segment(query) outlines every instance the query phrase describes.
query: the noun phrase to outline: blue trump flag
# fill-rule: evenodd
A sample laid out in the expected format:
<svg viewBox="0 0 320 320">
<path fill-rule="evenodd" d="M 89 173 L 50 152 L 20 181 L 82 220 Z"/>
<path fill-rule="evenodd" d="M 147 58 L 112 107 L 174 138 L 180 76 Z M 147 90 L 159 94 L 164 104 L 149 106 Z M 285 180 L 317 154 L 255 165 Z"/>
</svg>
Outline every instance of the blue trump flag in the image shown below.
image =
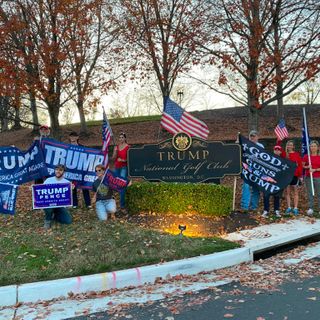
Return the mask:
<svg viewBox="0 0 320 320">
<path fill-rule="evenodd" d="M 6 184 L 0 183 L 0 213 L 9 214 L 13 215 L 15 212 L 15 207 L 17 195 L 17 190 L 18 186 L 16 185 Z"/>
<path fill-rule="evenodd" d="M 111 170 L 107 170 L 104 177 L 102 181 L 103 184 L 118 192 L 120 192 L 129 185 L 129 180 L 123 178 L 117 175 L 112 171 Z"/>
<path fill-rule="evenodd" d="M 44 160 L 43 154 L 39 145 L 39 141 L 34 141 L 30 148 L 24 152 L 19 149 L 15 147 L 0 147 L 0 183 L 14 184 L 18 185 L 49 175 Z"/>
<path fill-rule="evenodd" d="M 92 185 L 96 178 L 95 169 L 96 165 L 104 163 L 104 156 L 103 151 L 82 146 L 63 143 L 55 140 L 46 138 L 41 140 L 41 147 L 43 151 L 45 163 L 48 169 L 49 175 L 54 176 L 54 168 L 59 164 L 66 166 L 66 170 L 64 177 L 70 181 L 72 181 L 79 187 L 85 189 L 91 189 Z"/>
</svg>

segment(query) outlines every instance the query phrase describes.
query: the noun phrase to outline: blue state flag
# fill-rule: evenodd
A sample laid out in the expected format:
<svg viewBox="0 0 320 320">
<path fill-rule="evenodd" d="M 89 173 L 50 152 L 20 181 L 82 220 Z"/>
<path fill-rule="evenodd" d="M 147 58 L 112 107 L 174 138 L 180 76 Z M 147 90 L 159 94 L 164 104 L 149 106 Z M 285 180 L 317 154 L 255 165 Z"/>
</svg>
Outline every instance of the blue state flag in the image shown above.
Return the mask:
<svg viewBox="0 0 320 320">
<path fill-rule="evenodd" d="M 308 129 L 307 126 L 303 120 L 302 129 L 302 136 L 301 151 L 301 155 L 302 157 L 308 153 L 308 146 L 310 142 L 310 138 L 308 133 Z"/>
<path fill-rule="evenodd" d="M 0 213 L 9 214 L 13 215 L 15 212 L 15 207 L 17 195 L 17 190 L 18 186 L 10 184 L 0 183 Z"/>
</svg>

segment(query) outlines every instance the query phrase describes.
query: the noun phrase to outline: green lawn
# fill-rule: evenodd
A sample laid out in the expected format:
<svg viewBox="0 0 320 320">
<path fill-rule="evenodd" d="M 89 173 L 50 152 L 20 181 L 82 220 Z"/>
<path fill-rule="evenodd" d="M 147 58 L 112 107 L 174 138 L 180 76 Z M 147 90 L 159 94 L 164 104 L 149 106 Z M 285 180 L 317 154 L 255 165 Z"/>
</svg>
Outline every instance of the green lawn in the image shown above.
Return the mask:
<svg viewBox="0 0 320 320">
<path fill-rule="evenodd" d="M 97 220 L 94 211 L 78 210 L 73 211 L 74 222 L 71 226 L 55 225 L 50 232 L 45 232 L 42 227 L 43 223 L 43 215 L 40 210 L 23 213 L 19 212 L 13 218 L 2 215 L 0 219 L 0 285 L 18 284 L 42 280 L 46 280 L 118 270 L 155 263 L 162 261 L 167 261 L 227 250 L 238 247 L 238 245 L 218 238 L 191 238 L 175 236 L 146 229 L 129 224 L 125 220 L 119 219 L 105 223 Z"/>
</svg>

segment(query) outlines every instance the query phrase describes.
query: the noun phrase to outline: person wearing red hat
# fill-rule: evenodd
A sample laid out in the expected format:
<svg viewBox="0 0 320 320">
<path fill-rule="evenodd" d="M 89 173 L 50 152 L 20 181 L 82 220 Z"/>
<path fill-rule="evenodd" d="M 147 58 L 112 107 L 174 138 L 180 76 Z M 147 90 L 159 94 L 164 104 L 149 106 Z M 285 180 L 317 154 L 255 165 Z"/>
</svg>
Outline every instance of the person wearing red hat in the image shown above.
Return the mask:
<svg viewBox="0 0 320 320">
<path fill-rule="evenodd" d="M 274 212 L 276 216 L 280 218 L 281 217 L 280 210 L 280 201 L 283 191 L 284 190 L 281 190 L 276 193 L 271 195 L 269 194 L 264 193 L 263 196 L 264 210 L 262 216 L 263 218 L 267 218 L 269 214 L 270 208 L 270 197 L 273 196 L 274 200 Z M 275 147 L 274 145 L 274 152 L 277 156 L 281 157 L 283 150 L 281 146 L 280 145 L 276 145 Z"/>
<path fill-rule="evenodd" d="M 294 213 L 292 214 L 297 215 L 299 214 L 298 206 L 299 200 L 299 187 L 301 184 L 302 174 L 303 170 L 302 165 L 302 159 L 299 153 L 295 151 L 294 141 L 292 140 L 288 140 L 286 144 L 285 153 L 286 151 L 286 158 L 296 163 L 297 166 L 295 172 L 294 171 L 294 176 L 288 187 L 287 187 L 285 191 L 287 204 L 286 214 Z M 291 203 L 291 196 L 293 193 L 293 204 L 294 206 L 292 210 Z"/>
</svg>

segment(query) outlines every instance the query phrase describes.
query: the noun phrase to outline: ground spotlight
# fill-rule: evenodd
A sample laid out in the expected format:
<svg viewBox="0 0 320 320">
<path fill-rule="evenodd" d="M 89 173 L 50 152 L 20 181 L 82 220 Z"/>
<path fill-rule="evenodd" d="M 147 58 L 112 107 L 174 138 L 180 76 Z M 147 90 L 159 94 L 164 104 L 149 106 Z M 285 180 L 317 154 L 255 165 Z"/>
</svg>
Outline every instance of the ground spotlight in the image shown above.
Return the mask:
<svg viewBox="0 0 320 320">
<path fill-rule="evenodd" d="M 187 230 L 186 229 L 186 225 L 180 225 L 180 223 L 178 227 L 180 231 L 180 235 L 182 238 L 183 234 L 183 231 Z"/>
</svg>

